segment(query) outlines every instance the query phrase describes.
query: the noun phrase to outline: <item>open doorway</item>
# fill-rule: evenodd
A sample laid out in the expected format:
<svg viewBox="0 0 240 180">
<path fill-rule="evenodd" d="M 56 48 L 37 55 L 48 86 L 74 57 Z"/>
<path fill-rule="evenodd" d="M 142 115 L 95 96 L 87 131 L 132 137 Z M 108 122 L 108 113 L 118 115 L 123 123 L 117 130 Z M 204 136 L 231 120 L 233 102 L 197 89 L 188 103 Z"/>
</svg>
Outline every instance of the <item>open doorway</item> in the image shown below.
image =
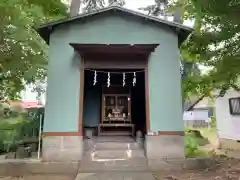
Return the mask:
<svg viewBox="0 0 240 180">
<path fill-rule="evenodd" d="M 141 132 L 146 133 L 146 115 L 145 80 L 145 73 L 143 69 L 98 69 L 94 70 L 90 69 L 86 69 L 85 72 L 84 98 L 83 117 L 83 125 L 86 130 L 90 128 L 94 130 L 94 135 L 112 135 L 110 136 L 119 135 L 135 135 L 136 131 L 140 130 Z M 108 104 L 105 102 L 107 97 L 113 104 Z M 133 125 L 133 129 L 129 128 L 131 123 Z M 135 76 L 136 78 L 136 84 L 133 83 Z M 110 84 L 107 83 L 110 78 Z M 94 86 L 94 78 L 96 81 Z M 127 116 L 130 116 L 128 120 Z M 94 77 L 96 76 L 96 80 Z"/>
</svg>

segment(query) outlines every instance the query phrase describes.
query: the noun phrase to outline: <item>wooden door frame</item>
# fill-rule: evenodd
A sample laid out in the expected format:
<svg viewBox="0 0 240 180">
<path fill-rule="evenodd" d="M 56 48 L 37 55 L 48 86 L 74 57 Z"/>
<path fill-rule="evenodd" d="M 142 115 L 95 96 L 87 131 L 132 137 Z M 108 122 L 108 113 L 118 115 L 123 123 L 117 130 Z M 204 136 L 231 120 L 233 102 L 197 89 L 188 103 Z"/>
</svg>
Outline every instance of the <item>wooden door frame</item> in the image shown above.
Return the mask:
<svg viewBox="0 0 240 180">
<path fill-rule="evenodd" d="M 80 88 L 79 101 L 79 115 L 78 126 L 78 130 L 79 134 L 83 135 L 83 126 L 84 104 L 84 100 L 85 74 L 85 70 L 90 68 L 84 66 L 84 61 L 85 60 L 81 59 L 80 68 L 80 85 L 79 90 Z M 148 55 L 146 62 L 146 64 L 144 68 L 141 66 L 142 67 L 136 66 L 137 67 L 125 68 L 128 69 L 144 69 L 145 83 L 145 107 L 146 115 L 145 119 L 146 127 L 146 132 L 147 134 L 150 130 L 150 113 L 149 94 L 149 84 L 148 79 L 149 81 L 148 74 L 148 63 L 149 57 Z M 99 69 L 99 67 L 90 67 L 93 69 Z M 114 67 L 113 68 L 114 70 Z"/>
<path fill-rule="evenodd" d="M 147 135 L 150 130 L 150 105 L 149 101 L 150 103 L 149 96 L 149 82 L 148 69 L 148 65 L 145 69 L 144 76 L 145 74 L 145 104 L 146 120 L 146 133 Z"/>
<path fill-rule="evenodd" d="M 84 110 L 84 97 L 85 81 L 85 70 L 83 62 L 83 61 L 82 59 L 80 66 L 81 66 L 80 69 L 80 84 L 79 91 L 80 89 L 79 96 L 79 113 L 78 126 L 78 130 L 79 134 L 84 135 L 83 128 L 83 120 L 84 112 L 83 114 Z"/>
</svg>

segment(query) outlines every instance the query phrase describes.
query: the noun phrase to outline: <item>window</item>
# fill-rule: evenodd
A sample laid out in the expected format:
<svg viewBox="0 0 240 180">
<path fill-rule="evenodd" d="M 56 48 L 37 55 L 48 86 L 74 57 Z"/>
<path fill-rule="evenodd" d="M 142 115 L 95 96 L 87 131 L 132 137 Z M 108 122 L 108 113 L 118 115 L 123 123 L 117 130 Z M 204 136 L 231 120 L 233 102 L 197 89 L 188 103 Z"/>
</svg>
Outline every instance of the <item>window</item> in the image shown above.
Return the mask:
<svg viewBox="0 0 240 180">
<path fill-rule="evenodd" d="M 236 97 L 238 98 L 230 98 L 229 101 L 230 114 L 233 115 L 240 115 L 240 97 Z"/>
</svg>

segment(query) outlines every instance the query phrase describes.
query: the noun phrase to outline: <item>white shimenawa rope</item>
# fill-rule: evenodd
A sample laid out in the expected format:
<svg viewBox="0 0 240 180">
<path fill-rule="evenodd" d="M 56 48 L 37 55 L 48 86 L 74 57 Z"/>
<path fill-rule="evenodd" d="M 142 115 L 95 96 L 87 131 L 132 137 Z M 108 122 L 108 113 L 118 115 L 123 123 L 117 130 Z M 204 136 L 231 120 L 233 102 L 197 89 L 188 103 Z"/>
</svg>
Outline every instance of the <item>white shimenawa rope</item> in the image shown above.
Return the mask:
<svg viewBox="0 0 240 180">
<path fill-rule="evenodd" d="M 123 88 L 126 84 L 125 79 L 126 79 L 126 75 L 127 74 L 123 73 Z"/>
<path fill-rule="evenodd" d="M 136 72 L 134 72 L 133 82 L 133 86 L 137 85 L 136 84 Z"/>
<path fill-rule="evenodd" d="M 97 72 L 95 70 L 94 75 L 94 80 L 93 85 L 95 86 L 97 82 Z"/>
<path fill-rule="evenodd" d="M 108 72 L 107 87 L 110 87 L 110 72 Z"/>
</svg>

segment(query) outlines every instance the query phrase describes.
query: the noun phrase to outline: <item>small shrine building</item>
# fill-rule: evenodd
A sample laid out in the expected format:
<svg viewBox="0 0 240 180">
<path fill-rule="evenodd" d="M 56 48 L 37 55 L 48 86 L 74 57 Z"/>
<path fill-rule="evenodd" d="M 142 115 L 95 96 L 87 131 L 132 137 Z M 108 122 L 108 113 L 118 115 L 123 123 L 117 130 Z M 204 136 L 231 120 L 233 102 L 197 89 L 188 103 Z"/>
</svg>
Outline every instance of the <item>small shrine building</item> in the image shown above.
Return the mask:
<svg viewBox="0 0 240 180">
<path fill-rule="evenodd" d="M 184 126 L 182 112 L 182 102 L 179 47 L 191 32 L 192 29 L 175 22 L 171 22 L 149 16 L 120 7 L 113 6 L 90 13 L 86 13 L 64 20 L 49 23 L 42 26 L 38 29 L 39 34 L 50 46 L 48 73 L 47 97 L 44 122 L 42 155 L 43 161 L 58 161 L 81 160 L 83 148 L 84 131 L 91 129 L 95 136 L 135 136 L 137 130 L 145 134 L 146 155 L 148 159 L 177 158 L 184 158 Z"/>
</svg>

